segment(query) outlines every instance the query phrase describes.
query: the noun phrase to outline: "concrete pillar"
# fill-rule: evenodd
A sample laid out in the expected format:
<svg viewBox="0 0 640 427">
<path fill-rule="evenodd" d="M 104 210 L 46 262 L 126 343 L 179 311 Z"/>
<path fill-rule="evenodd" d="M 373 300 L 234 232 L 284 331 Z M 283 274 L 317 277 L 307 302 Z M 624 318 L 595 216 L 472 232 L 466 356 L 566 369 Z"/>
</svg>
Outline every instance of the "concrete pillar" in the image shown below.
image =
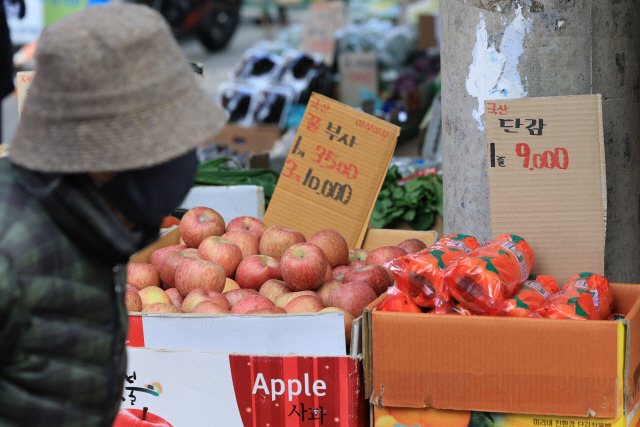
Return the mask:
<svg viewBox="0 0 640 427">
<path fill-rule="evenodd" d="M 601 93 L 603 97 L 603 118 L 607 175 L 608 224 L 605 251 L 605 274 L 614 282 L 640 283 L 640 1 L 632 0 L 440 0 L 441 36 L 444 210 L 444 233 L 469 233 L 483 241 L 491 238 L 483 104 L 486 99 L 517 98 Z"/>
</svg>

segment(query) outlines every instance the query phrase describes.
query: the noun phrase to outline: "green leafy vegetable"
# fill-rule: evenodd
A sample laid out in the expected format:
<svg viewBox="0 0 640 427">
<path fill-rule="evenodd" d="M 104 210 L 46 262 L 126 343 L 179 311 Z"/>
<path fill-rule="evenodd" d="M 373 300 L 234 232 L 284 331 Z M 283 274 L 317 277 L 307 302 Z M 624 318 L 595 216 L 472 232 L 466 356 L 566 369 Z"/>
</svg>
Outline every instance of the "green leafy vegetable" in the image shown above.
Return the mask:
<svg viewBox="0 0 640 427">
<path fill-rule="evenodd" d="M 428 230 L 433 224 L 437 214 L 443 215 L 443 198 L 442 177 L 432 174 L 418 175 L 408 180 L 403 184 L 398 183 L 402 178 L 395 165 L 388 170 L 374 207 L 371 218 L 371 225 L 376 228 L 383 228 L 401 221 L 406 221 L 415 230 Z"/>
<path fill-rule="evenodd" d="M 278 173 L 268 168 L 248 169 L 243 169 L 241 165 L 232 159 L 227 157 L 222 157 L 205 161 L 199 163 L 194 182 L 194 186 L 211 186 L 254 185 L 264 187 L 265 206 L 267 206 L 273 194 L 279 175 Z"/>
</svg>

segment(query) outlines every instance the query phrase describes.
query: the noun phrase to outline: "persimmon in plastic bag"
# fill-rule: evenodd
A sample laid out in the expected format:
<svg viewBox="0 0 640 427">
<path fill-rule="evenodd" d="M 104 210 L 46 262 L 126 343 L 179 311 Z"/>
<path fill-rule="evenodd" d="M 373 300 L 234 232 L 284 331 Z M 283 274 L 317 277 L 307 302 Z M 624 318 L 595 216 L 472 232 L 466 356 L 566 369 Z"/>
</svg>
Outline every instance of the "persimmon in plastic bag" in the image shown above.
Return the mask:
<svg viewBox="0 0 640 427">
<path fill-rule="evenodd" d="M 387 296 L 377 308 L 377 310 L 410 313 L 422 313 L 421 308 L 412 301 L 408 294 L 401 291 L 394 286 L 388 288 L 387 292 Z"/>
<path fill-rule="evenodd" d="M 451 234 L 440 239 L 429 247 L 421 251 L 403 256 L 390 261 L 384 265 L 393 273 L 397 288 L 408 295 L 418 306 L 430 308 L 438 306 L 450 300 L 450 295 L 447 288 L 443 286 L 441 275 L 443 268 L 454 259 L 467 253 L 480 246 L 475 237 L 458 234 Z"/>
<path fill-rule="evenodd" d="M 513 317 L 525 317 L 541 308 L 550 300 L 553 295 L 559 291 L 559 287 L 556 281 L 553 277 L 544 275 L 534 275 L 523 283 L 521 288 L 516 294 L 509 298 L 504 300 L 505 306 L 505 315 Z"/>
<path fill-rule="evenodd" d="M 441 315 L 445 314 L 464 315 L 475 315 L 473 313 L 461 305 L 456 303 L 452 299 L 450 302 L 441 304 L 433 309 L 428 313 Z"/>
<path fill-rule="evenodd" d="M 535 264 L 532 250 L 525 240 L 519 236 L 511 234 L 506 234 L 498 237 L 473 250 L 465 256 L 457 258 L 447 265 L 442 272 L 442 278 L 452 297 L 463 306 L 476 314 L 490 314 L 499 315 L 505 313 L 506 306 L 503 300 L 512 296 L 519 290 L 523 283 L 529 276 Z"/>
<path fill-rule="evenodd" d="M 609 285 L 608 279 L 600 275 L 592 273 L 585 272 L 576 275 L 567 281 L 561 290 L 552 296 L 548 303 L 536 312 L 538 316 L 531 317 L 542 317 L 558 319 L 569 319 L 604 320 L 608 319 L 613 309 L 613 297 Z"/>
</svg>

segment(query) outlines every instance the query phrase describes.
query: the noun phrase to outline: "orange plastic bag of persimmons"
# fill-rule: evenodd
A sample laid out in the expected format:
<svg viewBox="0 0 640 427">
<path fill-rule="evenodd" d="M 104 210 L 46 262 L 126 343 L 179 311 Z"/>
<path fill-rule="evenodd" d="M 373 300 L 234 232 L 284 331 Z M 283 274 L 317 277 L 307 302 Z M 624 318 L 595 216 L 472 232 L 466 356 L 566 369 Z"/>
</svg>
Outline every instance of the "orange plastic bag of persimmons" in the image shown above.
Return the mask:
<svg viewBox="0 0 640 427">
<path fill-rule="evenodd" d="M 504 311 L 507 316 L 516 317 L 525 317 L 541 308 L 550 300 L 553 295 L 559 291 L 559 287 L 556 281 L 553 277 L 545 275 L 532 275 L 529 279 L 524 282 L 520 290 L 510 298 L 504 300 L 505 306 Z"/>
<path fill-rule="evenodd" d="M 455 259 L 445 267 L 442 273 L 443 282 L 448 289 L 452 298 L 464 307 L 476 314 L 489 315 L 504 315 L 506 307 L 504 300 L 514 295 L 529 276 L 534 266 L 533 251 L 526 241 L 519 236 L 511 234 L 505 234 L 480 246 L 466 255 Z"/>
<path fill-rule="evenodd" d="M 382 311 L 386 311 L 410 313 L 422 313 L 422 309 L 412 301 L 409 295 L 401 291 L 397 287 L 393 286 L 388 288 L 387 292 L 387 296 L 378 307 L 377 310 Z"/>
<path fill-rule="evenodd" d="M 541 308 L 533 313 L 531 317 L 542 317 L 558 319 L 576 319 L 607 320 L 613 309 L 613 297 L 609 285 L 608 278 L 594 273 L 585 272 L 576 275 L 567 281 L 561 290 L 552 296 L 548 302 Z"/>
<path fill-rule="evenodd" d="M 396 258 L 385 265 L 393 274 L 397 288 L 408 295 L 414 303 L 421 307 L 432 308 L 448 303 L 451 297 L 447 288 L 442 285 L 442 271 L 446 265 L 456 258 L 466 254 L 480 245 L 474 237 L 460 234 L 451 234 L 440 239 L 429 247 L 421 251 Z"/>
<path fill-rule="evenodd" d="M 456 303 L 453 299 L 448 303 L 446 303 L 432 309 L 429 313 L 443 315 L 443 314 L 466 315 L 475 315 L 473 313 L 461 305 L 462 304 Z"/>
</svg>

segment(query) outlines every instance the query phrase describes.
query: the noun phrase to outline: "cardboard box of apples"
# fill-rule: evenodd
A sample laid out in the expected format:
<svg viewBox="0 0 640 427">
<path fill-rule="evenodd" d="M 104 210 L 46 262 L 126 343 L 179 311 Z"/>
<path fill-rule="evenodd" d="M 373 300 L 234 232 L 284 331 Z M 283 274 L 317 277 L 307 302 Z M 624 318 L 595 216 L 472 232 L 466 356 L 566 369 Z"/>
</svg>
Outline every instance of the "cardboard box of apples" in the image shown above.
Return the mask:
<svg viewBox="0 0 640 427">
<path fill-rule="evenodd" d="M 278 226 L 267 227 L 260 219 L 246 216 L 235 218 L 226 224 L 215 210 L 207 207 L 194 207 L 184 214 L 180 224 L 132 258 L 127 269 L 126 303 L 130 316 L 127 380 L 119 419 L 123 422 L 144 416 L 160 417 L 170 425 L 195 425 L 203 419 L 214 417 L 225 425 L 263 425 L 260 420 L 276 425 L 303 425 L 311 420 L 322 420 L 322 425 L 361 426 L 366 424 L 368 405 L 363 393 L 359 320 L 364 308 L 392 284 L 391 275 L 381 264 L 391 258 L 426 247 L 435 241 L 438 233 L 401 230 L 370 230 L 360 248 L 350 248 L 339 232 L 326 228 L 307 238 L 299 231 Z M 180 365 L 179 371 L 165 368 Z"/>
</svg>

